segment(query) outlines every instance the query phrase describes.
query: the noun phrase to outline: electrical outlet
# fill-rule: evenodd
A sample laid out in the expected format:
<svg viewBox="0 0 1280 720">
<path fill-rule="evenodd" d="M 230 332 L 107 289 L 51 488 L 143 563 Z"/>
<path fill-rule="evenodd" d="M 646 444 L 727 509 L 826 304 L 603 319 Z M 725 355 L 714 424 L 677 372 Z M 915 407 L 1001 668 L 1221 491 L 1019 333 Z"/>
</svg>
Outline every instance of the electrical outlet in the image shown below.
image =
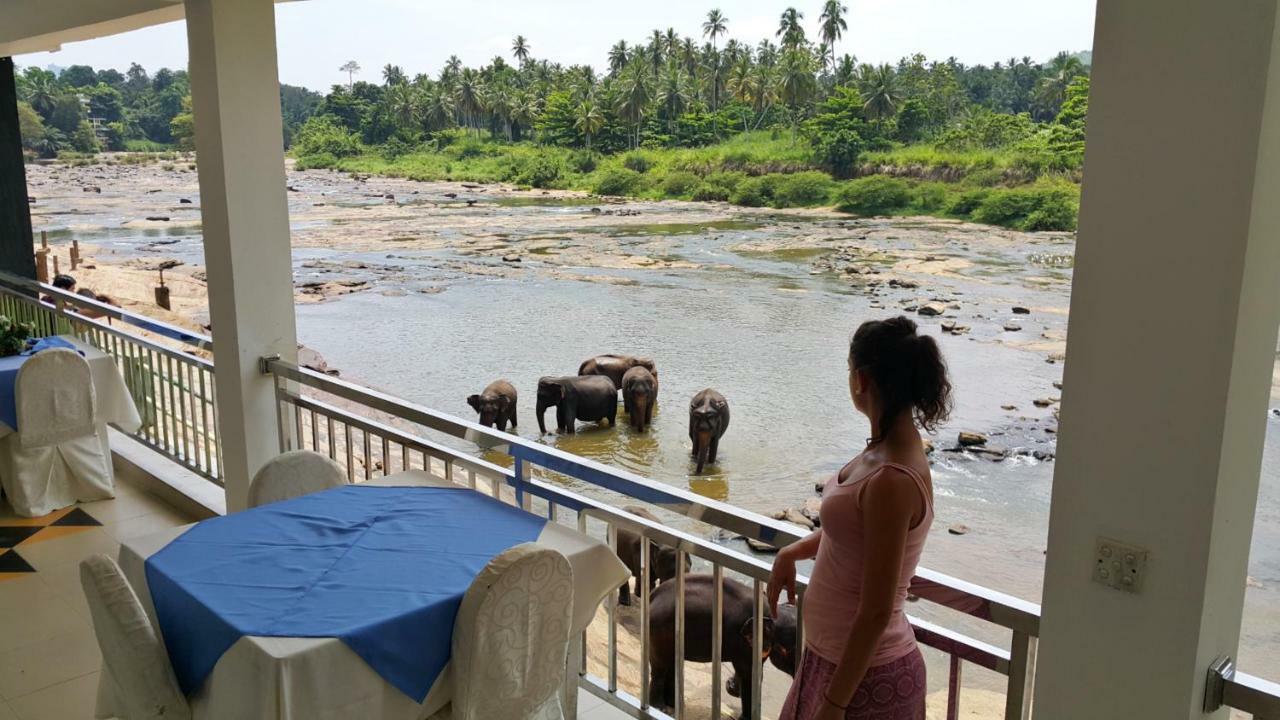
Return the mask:
<svg viewBox="0 0 1280 720">
<path fill-rule="evenodd" d="M 1095 561 L 1093 569 L 1093 577 L 1094 581 L 1121 591 L 1137 593 L 1141 592 L 1146 574 L 1148 554 L 1148 550 L 1100 536 L 1095 542 Z"/>
</svg>

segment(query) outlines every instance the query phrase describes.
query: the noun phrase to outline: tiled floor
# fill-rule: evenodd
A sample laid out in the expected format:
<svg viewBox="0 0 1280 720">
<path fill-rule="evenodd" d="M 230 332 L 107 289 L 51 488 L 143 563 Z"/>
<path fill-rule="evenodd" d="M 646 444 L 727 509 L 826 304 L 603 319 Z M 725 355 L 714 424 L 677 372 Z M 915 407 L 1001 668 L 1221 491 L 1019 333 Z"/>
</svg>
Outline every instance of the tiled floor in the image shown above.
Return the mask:
<svg viewBox="0 0 1280 720">
<path fill-rule="evenodd" d="M 83 514 L 64 510 L 36 523 L 17 517 L 7 503 L 0 500 L 0 554 L 7 550 L 18 555 L 31 571 L 25 571 L 10 557 L 11 568 L 20 568 L 23 572 L 0 572 L 0 720 L 87 720 L 93 717 L 101 660 L 80 585 L 78 563 L 85 557 L 100 552 L 116 558 L 121 539 L 192 522 L 169 505 L 133 486 L 118 482 L 116 499 L 76 506 Z M 611 720 L 628 717 L 593 696 L 580 693 L 579 716 L 585 720 Z M 37 532 L 5 530 L 18 527 L 41 527 Z"/>
</svg>

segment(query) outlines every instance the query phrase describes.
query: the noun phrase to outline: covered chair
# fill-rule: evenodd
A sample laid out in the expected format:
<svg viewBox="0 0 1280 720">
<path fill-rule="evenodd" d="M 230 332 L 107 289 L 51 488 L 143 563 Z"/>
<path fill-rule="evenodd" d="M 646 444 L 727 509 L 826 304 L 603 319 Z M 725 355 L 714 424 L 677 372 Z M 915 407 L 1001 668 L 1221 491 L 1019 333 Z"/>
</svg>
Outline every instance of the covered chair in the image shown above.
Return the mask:
<svg viewBox="0 0 1280 720">
<path fill-rule="evenodd" d="M 573 582 L 572 570 L 564 555 L 533 543 L 527 543 L 511 548 L 492 560 L 473 582 L 462 601 L 454 626 L 451 665 L 453 688 L 451 705 L 432 719 L 473 720 L 564 720 L 561 700 L 569 648 Z"/>
<path fill-rule="evenodd" d="M 258 471 L 250 484 L 248 502 L 250 508 L 289 499 L 348 484 L 347 474 L 341 466 L 326 456 L 309 450 L 298 450 L 281 454 L 270 460 Z"/>
<path fill-rule="evenodd" d="M 110 452 L 105 424 L 96 422 L 96 401 L 90 368 L 86 360 L 74 350 L 52 349 L 40 352 L 24 362 L 18 372 L 15 387 L 17 431 L 0 438 L 0 482 L 17 514 L 38 517 L 80 501 L 100 500 L 115 497 Z"/>
<path fill-rule="evenodd" d="M 179 687 L 162 641 L 134 591 L 116 563 L 106 556 L 99 554 L 90 557 L 80 563 L 81 582 L 89 607 L 94 629 L 103 658 L 104 673 L 114 694 L 122 720 L 189 720 L 192 716 L 191 710 Z"/>
</svg>

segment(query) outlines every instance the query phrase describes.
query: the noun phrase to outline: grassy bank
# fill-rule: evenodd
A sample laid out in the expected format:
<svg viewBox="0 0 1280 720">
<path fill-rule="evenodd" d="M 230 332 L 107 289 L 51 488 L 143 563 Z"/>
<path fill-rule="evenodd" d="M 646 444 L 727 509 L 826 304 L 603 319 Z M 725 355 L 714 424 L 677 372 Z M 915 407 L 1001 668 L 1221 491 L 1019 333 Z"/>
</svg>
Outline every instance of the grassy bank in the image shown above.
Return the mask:
<svg viewBox="0 0 1280 720">
<path fill-rule="evenodd" d="M 757 132 L 739 135 L 719 144 L 700 148 L 648 149 L 610 155 L 556 147 L 461 138 L 440 150 L 417 150 L 401 153 L 393 147 L 366 149 L 343 158 L 322 152 L 299 158 L 299 168 L 327 168 L 428 181 L 503 182 L 529 187 L 581 190 L 610 196 L 728 202 L 746 207 L 833 207 L 857 215 L 898 215 L 921 214 L 962 219 L 1025 230 L 1074 230 L 1078 203 L 1078 185 L 1068 177 L 1045 175 L 1036 177 L 1018 169 L 1011 155 L 997 151 L 941 152 L 930 145 L 907 146 L 885 152 L 867 153 L 859 160 L 859 179 L 838 180 L 814 165 L 810 148 L 785 133 Z"/>
</svg>

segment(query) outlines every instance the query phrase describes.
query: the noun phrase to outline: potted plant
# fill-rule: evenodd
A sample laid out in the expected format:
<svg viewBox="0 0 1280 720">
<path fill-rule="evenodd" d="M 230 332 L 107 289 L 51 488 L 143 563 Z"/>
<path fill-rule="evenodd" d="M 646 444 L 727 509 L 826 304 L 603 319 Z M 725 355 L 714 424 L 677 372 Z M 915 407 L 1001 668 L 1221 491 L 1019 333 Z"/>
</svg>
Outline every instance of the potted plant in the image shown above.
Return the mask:
<svg viewBox="0 0 1280 720">
<path fill-rule="evenodd" d="M 19 354 L 25 350 L 28 339 L 33 335 L 35 328 L 33 324 L 28 322 L 15 321 L 6 316 L 0 315 L 0 357 L 7 357 Z"/>
</svg>

